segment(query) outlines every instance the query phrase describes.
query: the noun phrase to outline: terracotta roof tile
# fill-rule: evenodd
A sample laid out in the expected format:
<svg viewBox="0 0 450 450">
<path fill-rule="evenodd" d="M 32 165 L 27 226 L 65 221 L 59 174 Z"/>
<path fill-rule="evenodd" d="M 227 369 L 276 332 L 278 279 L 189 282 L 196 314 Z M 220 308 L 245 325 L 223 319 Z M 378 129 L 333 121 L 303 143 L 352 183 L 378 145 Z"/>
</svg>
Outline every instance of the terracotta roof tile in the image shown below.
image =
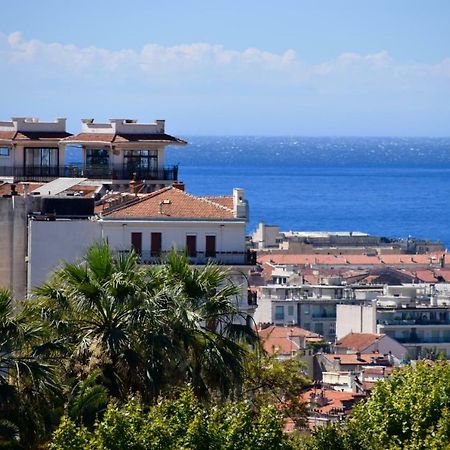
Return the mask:
<svg viewBox="0 0 450 450">
<path fill-rule="evenodd" d="M 307 341 L 311 340 L 315 342 L 322 340 L 320 335 L 295 326 L 290 327 L 274 326 L 274 325 L 257 331 L 263 343 L 263 347 L 266 352 L 270 354 L 278 353 L 282 355 L 288 355 L 300 349 L 299 345 L 292 338 L 300 337 Z"/>
<path fill-rule="evenodd" d="M 233 200 L 232 196 L 207 196 L 206 199 L 226 207 L 230 209 L 233 209 Z"/>
<path fill-rule="evenodd" d="M 352 392 L 340 391 L 325 388 L 321 389 L 310 388 L 302 393 L 300 399 L 309 404 L 314 398 L 318 398 L 318 404 L 312 408 L 314 411 L 324 414 L 329 414 L 335 412 L 346 412 L 355 403 L 366 396 L 363 394 L 357 394 Z"/>
<path fill-rule="evenodd" d="M 16 131 L 0 131 L 0 140 L 12 140 L 16 134 Z"/>
<path fill-rule="evenodd" d="M 16 190 L 18 194 L 22 195 L 24 191 L 24 184 L 28 184 L 30 193 L 32 190 L 40 188 L 44 184 L 42 183 L 34 183 L 28 182 L 30 183 L 14 183 L 16 186 Z M 0 196 L 5 195 L 9 195 L 11 192 L 11 183 L 5 183 L 0 185 Z"/>
<path fill-rule="evenodd" d="M 364 333 L 349 333 L 341 339 L 336 343 L 336 347 L 342 348 L 346 348 L 352 350 L 361 352 L 377 341 L 381 338 L 385 336 L 384 334 Z"/>
<path fill-rule="evenodd" d="M 212 220 L 229 219 L 235 219 L 233 210 L 202 197 L 197 197 L 170 186 L 149 194 L 141 194 L 134 204 L 120 206 L 110 212 L 103 213 L 104 218 L 142 218 L 165 219 L 208 219 Z"/>
<path fill-rule="evenodd" d="M 167 134 L 125 134 L 103 133 L 81 133 L 68 137 L 63 141 L 67 142 L 94 142 L 121 143 L 144 142 L 160 142 L 176 144 L 186 144 L 187 142 L 183 140 Z"/>
<path fill-rule="evenodd" d="M 372 353 L 361 353 L 359 358 L 357 354 L 330 354 L 324 353 L 323 355 L 331 362 L 333 362 L 340 358 L 340 366 L 351 365 L 349 366 L 356 365 L 361 366 L 371 364 L 372 362 L 372 358 L 375 358 L 377 360 L 384 359 L 383 355 L 377 352 Z"/>
<path fill-rule="evenodd" d="M 416 278 L 421 281 L 427 283 L 435 283 L 437 280 L 434 275 L 433 271 L 429 270 L 417 270 L 415 273 Z"/>
</svg>

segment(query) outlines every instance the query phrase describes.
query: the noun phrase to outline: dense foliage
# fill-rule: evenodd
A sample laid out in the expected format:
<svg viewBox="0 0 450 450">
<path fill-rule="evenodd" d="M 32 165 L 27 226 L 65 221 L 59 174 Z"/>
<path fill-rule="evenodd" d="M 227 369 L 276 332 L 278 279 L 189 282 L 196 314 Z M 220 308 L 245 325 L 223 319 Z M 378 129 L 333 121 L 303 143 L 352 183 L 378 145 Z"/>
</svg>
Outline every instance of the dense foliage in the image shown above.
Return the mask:
<svg viewBox="0 0 450 450">
<path fill-rule="evenodd" d="M 49 449 L 54 450 L 80 450 L 85 449 L 134 450 L 156 449 L 161 450 L 186 449 L 199 450 L 245 450 L 290 449 L 289 442 L 282 430 L 282 422 L 279 414 L 273 406 L 264 406 L 257 414 L 248 402 L 228 402 L 220 406 L 204 407 L 195 396 L 191 388 L 182 391 L 178 399 L 161 401 L 146 409 L 137 400 L 132 400 L 122 407 L 110 404 L 102 420 L 96 423 L 92 431 L 82 427 L 77 427 L 72 420 L 65 418 L 55 433 Z"/>
<path fill-rule="evenodd" d="M 146 267 L 139 264 L 135 254 L 113 254 L 105 244 L 90 248 L 81 264 L 64 264 L 48 282 L 36 290 L 34 298 L 16 306 L 9 291 L 0 290 L 0 448 L 23 449 L 44 448 L 51 439 L 51 449 L 173 449 L 304 449 L 313 450 L 450 449 L 450 365 L 446 362 L 422 363 L 396 371 L 390 380 L 376 385 L 370 398 L 356 407 L 350 419 L 335 425 L 319 429 L 309 439 L 299 433 L 288 439 L 283 433 L 283 420 L 289 418 L 300 428 L 304 423 L 306 406 L 298 400 L 306 381 L 299 360 L 280 361 L 262 354 L 255 334 L 236 307 L 236 298 L 241 289 L 231 282 L 229 273 L 211 263 L 200 269 L 190 266 L 187 257 L 174 252 L 158 266 Z"/>
<path fill-rule="evenodd" d="M 0 443 L 31 448 L 46 439 L 64 411 L 77 423 L 92 426 L 99 414 L 103 414 L 110 400 L 125 402 L 130 395 L 138 395 L 146 404 L 150 404 L 163 394 L 169 394 L 177 387 L 190 383 L 197 397 L 207 400 L 213 398 L 223 401 L 242 389 L 245 373 L 245 357 L 258 338 L 236 308 L 236 296 L 240 294 L 240 288 L 231 282 L 229 272 L 211 263 L 202 268 L 190 267 L 187 256 L 173 252 L 161 265 L 149 267 L 140 265 L 135 253 L 113 254 L 107 245 L 98 245 L 89 249 L 83 261 L 75 264 L 66 263 L 54 273 L 47 283 L 36 289 L 34 298 L 23 303 L 18 314 L 13 314 L 11 294 L 2 290 L 0 297 Z"/>
<path fill-rule="evenodd" d="M 450 363 L 443 361 L 433 363 L 421 362 L 414 366 L 409 366 L 395 372 L 390 380 L 377 384 L 368 400 L 356 407 L 350 420 L 343 426 L 333 426 L 318 430 L 305 448 L 312 450 L 323 450 L 333 448 L 345 450 L 366 450 L 398 449 L 421 450 L 430 449 L 435 450 L 450 449 Z"/>
</svg>

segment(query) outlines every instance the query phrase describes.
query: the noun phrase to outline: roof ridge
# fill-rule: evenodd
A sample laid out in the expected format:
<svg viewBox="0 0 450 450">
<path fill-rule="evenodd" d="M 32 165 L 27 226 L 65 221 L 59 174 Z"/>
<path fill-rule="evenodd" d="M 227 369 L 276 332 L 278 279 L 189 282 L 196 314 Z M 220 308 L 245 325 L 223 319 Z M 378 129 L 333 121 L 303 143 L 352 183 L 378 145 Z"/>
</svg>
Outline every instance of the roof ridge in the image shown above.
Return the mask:
<svg viewBox="0 0 450 450">
<path fill-rule="evenodd" d="M 234 214 L 234 210 L 217 203 L 210 200 L 204 196 L 196 196 L 192 194 L 173 187 L 174 186 L 169 186 L 175 189 L 176 189 L 181 192 L 186 196 L 190 198 L 204 202 L 216 207 L 220 209 L 222 209 L 228 212 L 233 212 Z"/>
<path fill-rule="evenodd" d="M 145 197 L 137 197 L 137 201 L 133 202 L 132 204 L 134 205 L 138 203 L 142 203 L 154 197 L 159 194 L 172 188 L 172 186 L 167 186 L 165 187 L 160 189 L 156 191 L 146 194 Z M 109 215 L 109 213 L 111 213 L 119 211 L 132 205 L 129 203 L 125 203 L 120 205 L 112 211 L 109 211 L 103 215 Z"/>
<path fill-rule="evenodd" d="M 234 213 L 234 210 L 225 206 L 208 199 L 207 197 L 204 196 L 200 197 L 195 197 L 201 200 L 208 203 L 223 209 Z M 192 194 L 188 194 L 186 195 L 190 195 Z"/>
</svg>

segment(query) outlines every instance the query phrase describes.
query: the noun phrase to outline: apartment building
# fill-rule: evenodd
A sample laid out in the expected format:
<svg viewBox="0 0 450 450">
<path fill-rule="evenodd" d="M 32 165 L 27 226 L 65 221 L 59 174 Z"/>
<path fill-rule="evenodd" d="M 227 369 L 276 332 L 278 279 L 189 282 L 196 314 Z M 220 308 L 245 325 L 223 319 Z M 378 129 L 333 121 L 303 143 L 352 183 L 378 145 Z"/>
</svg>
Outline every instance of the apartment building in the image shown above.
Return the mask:
<svg viewBox="0 0 450 450">
<path fill-rule="evenodd" d="M 336 315 L 336 329 L 338 339 L 351 332 L 374 333 L 384 334 L 394 339 L 403 345 L 408 351 L 408 356 L 414 359 L 421 357 L 428 357 L 440 353 L 450 357 L 450 285 L 444 284 L 427 284 L 400 286 L 386 286 L 383 293 L 370 303 L 338 305 Z"/>
<path fill-rule="evenodd" d="M 60 118 L 53 122 L 45 122 L 35 118 L 16 117 L 9 121 L 0 122 L 0 179 L 13 182 L 24 181 L 35 181 L 46 182 L 61 177 L 101 180 L 111 190 L 128 190 L 130 180 L 137 179 L 141 181 L 141 192 L 149 192 L 171 184 L 178 179 L 178 166 L 164 166 L 164 153 L 166 145 L 186 145 L 185 141 L 165 133 L 165 120 L 157 120 L 152 123 L 140 123 L 133 119 L 112 119 L 107 123 L 95 123 L 93 119 L 83 119 L 80 133 L 73 135 L 66 131 L 66 119 Z M 81 161 L 67 161 L 67 149 L 75 147 L 81 150 Z"/>
</svg>

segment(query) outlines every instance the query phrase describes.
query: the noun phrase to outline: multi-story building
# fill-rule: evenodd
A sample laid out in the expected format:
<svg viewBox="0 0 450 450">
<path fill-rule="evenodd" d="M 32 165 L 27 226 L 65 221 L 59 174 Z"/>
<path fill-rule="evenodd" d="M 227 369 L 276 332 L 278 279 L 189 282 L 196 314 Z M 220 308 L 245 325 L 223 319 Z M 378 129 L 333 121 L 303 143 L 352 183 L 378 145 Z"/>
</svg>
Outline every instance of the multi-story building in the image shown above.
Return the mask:
<svg viewBox="0 0 450 450">
<path fill-rule="evenodd" d="M 66 119 L 58 119 L 54 122 L 44 122 L 34 118 L 21 118 L 0 122 L 0 179 L 14 182 L 21 181 L 48 181 L 61 177 L 100 180 L 112 190 L 127 190 L 131 179 L 141 180 L 142 192 L 148 192 L 171 184 L 178 179 L 178 166 L 164 166 L 164 150 L 167 145 L 184 145 L 186 142 L 165 133 L 165 120 L 158 120 L 153 123 L 139 123 L 135 120 L 125 119 L 113 119 L 108 123 L 94 123 L 93 119 L 83 119 L 81 133 L 72 135 L 66 131 Z M 66 162 L 66 148 L 75 146 L 81 148 L 81 161 Z"/>
<path fill-rule="evenodd" d="M 338 280 L 334 280 L 336 284 L 321 284 L 317 285 L 303 284 L 269 284 L 265 286 L 258 286 L 258 306 L 254 318 L 257 323 L 268 323 L 289 326 L 296 325 L 324 336 L 326 341 L 334 341 L 336 337 L 336 305 L 343 303 L 357 300 L 361 301 L 374 298 L 382 292 L 382 286 L 350 286 L 342 285 Z"/>
<path fill-rule="evenodd" d="M 424 357 L 432 354 L 443 353 L 450 358 L 450 289 L 448 284 L 421 284 L 406 286 L 386 286 L 383 294 L 378 297 L 370 303 L 338 305 L 337 310 L 336 327 L 338 339 L 351 332 L 376 333 L 386 334 L 406 347 L 411 358 Z"/>
<path fill-rule="evenodd" d="M 47 221 L 44 214 L 32 215 L 29 226 L 28 245 L 28 290 L 46 281 L 50 273 L 57 268 L 62 260 L 73 261 L 81 257 L 89 246 L 96 242 L 106 241 L 113 250 L 119 252 L 128 252 L 134 249 L 138 254 L 140 264 L 157 264 L 171 249 L 186 250 L 191 263 L 201 266 L 211 261 L 222 265 L 229 270 L 232 280 L 242 287 L 241 293 L 236 299 L 237 305 L 242 314 L 250 320 L 256 306 L 256 296 L 249 290 L 247 274 L 256 262 L 255 254 L 246 250 L 245 232 L 248 213 L 248 208 L 243 189 L 234 189 L 232 196 L 221 196 L 197 197 L 185 192 L 182 183 L 147 194 L 116 194 L 104 196 L 103 204 L 96 205 L 96 214 L 93 210 L 89 220 L 56 216 Z"/>
</svg>

